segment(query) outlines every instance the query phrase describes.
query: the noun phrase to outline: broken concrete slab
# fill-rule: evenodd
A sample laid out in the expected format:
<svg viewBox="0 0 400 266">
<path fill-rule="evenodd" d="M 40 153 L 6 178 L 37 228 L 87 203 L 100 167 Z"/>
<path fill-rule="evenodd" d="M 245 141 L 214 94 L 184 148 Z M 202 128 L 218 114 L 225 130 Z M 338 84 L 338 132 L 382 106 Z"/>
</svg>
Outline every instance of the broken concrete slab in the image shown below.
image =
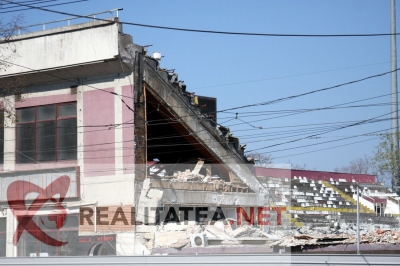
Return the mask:
<svg viewBox="0 0 400 266">
<path fill-rule="evenodd" d="M 190 239 L 181 239 L 179 240 L 175 243 L 169 246 L 171 248 L 180 249 L 184 247 L 189 245 L 190 243 Z"/>
<path fill-rule="evenodd" d="M 156 247 L 170 246 L 171 245 L 176 243 L 180 240 L 183 239 L 187 239 L 187 235 L 185 231 L 172 231 L 168 232 L 155 232 L 154 245 Z"/>
<path fill-rule="evenodd" d="M 222 230 L 214 225 L 208 225 L 205 227 L 206 231 L 208 231 L 213 234 L 217 237 L 221 239 L 231 239 L 232 237 L 232 236 L 226 233 Z"/>
<path fill-rule="evenodd" d="M 231 235 L 236 238 L 243 237 L 266 237 L 266 234 L 258 228 L 251 226 L 245 225 L 243 225 L 239 227 L 232 231 Z"/>
<path fill-rule="evenodd" d="M 232 227 L 229 221 L 225 220 L 221 220 L 214 222 L 214 226 L 220 229 L 226 233 L 230 235 L 233 232 Z"/>
</svg>

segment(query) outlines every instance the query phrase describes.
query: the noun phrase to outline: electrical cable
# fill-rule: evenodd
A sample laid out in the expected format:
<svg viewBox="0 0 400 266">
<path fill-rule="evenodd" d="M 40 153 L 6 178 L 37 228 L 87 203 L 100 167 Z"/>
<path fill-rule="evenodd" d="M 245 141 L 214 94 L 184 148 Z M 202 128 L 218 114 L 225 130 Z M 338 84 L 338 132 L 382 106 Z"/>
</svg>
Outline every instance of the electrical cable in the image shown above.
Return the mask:
<svg viewBox="0 0 400 266">
<path fill-rule="evenodd" d="M 252 80 L 237 82 L 229 83 L 214 85 L 210 85 L 208 86 L 191 88 L 191 90 L 205 89 L 219 87 L 237 85 L 241 84 L 245 84 L 270 80 L 283 79 L 294 77 L 304 76 L 309 75 L 324 73 L 343 70 L 352 69 L 363 67 L 371 66 L 390 63 L 392 61 L 387 61 L 385 62 L 377 63 L 348 67 L 333 69 L 321 71 L 311 72 L 306 73 L 289 75 L 285 76 L 274 77 L 263 79 Z M 397 60 L 398 63 L 400 60 Z"/>
<path fill-rule="evenodd" d="M 55 4 L 42 6 L 42 7 L 46 7 L 57 6 L 69 4 L 81 2 L 85 2 L 89 0 L 75 0 L 77 1 L 72 1 L 64 3 Z M 4 11 L 0 12 L 0 14 L 9 13 L 20 11 L 29 10 L 33 8 L 38 8 L 36 7 L 28 7 L 30 8 L 26 8 L 14 10 Z M 21 5 L 15 2 L 14 3 L 19 5 Z M 2 0 L 5 1 L 7 0 Z"/>
<path fill-rule="evenodd" d="M 49 2 L 55 2 L 60 0 L 35 0 L 33 1 L 26 1 L 29 2 L 34 2 L 29 4 L 39 4 Z M 2 7 L 5 5 L 13 5 L 10 3 L 3 3 L 5 4 L 0 3 L 0 10 L 2 10 L 16 8 L 16 6 L 14 6 Z M 16 5 L 15 3 L 14 5 Z"/>
<path fill-rule="evenodd" d="M 389 71 L 388 73 L 390 73 Z M 396 69 L 396 71 L 397 71 L 397 70 Z M 363 78 L 363 80 L 364 80 L 364 79 Z M 298 97 L 298 96 L 297 95 L 297 97 Z"/>
<path fill-rule="evenodd" d="M 286 135 L 286 133 L 294 134 L 299 135 L 302 131 L 306 130 L 305 134 L 306 133 L 310 131 L 316 132 L 314 131 L 318 129 L 319 132 L 326 129 L 331 129 L 331 127 L 325 128 L 327 127 L 315 128 L 316 127 L 309 129 L 303 129 L 295 131 L 291 130 L 287 132 L 286 131 L 276 132 L 271 132 L 262 134 L 262 136 L 273 135 L 275 136 L 280 135 Z M 382 119 L 378 120 L 371 119 L 368 123 L 379 122 L 389 120 L 390 118 L 386 119 Z M 176 135 L 174 136 L 169 136 L 168 138 L 182 137 L 182 135 Z M 349 121 L 355 123 L 362 122 L 365 120 L 360 120 L 358 121 Z M 158 138 L 153 138 L 156 139 L 165 139 L 165 137 L 156 137 Z M 340 123 L 342 124 L 347 122 L 334 122 L 336 123 Z M 183 145 L 180 143 L 175 143 L 175 145 Z M 69 134 L 76 134 L 74 133 L 66 133 Z M 30 138 L 22 138 L 25 139 L 32 139 Z M 51 137 L 51 135 L 50 135 L 46 137 Z M 290 126 L 288 127 L 294 127 L 292 126 L 294 125 Z M 326 123 L 329 124 L 333 124 L 331 123 Z M 5 140 L 8 141 L 12 141 L 10 140 Z M 303 125 L 301 126 L 305 126 L 307 125 Z M 84 132 L 80 132 L 78 133 L 82 133 Z M 367 122 L 363 123 L 366 124 Z M 334 127 L 337 128 L 337 127 L 338 126 Z M 153 139 L 148 139 L 151 140 Z M 115 143 L 117 142 L 112 142 Z M 151 147 L 153 146 L 148 146 Z"/>
<path fill-rule="evenodd" d="M 125 97 L 133 99 L 133 97 L 126 96 L 118 94 L 114 92 L 107 91 L 107 90 L 94 87 L 94 86 L 82 84 L 78 84 L 75 80 L 63 78 L 58 76 L 37 70 L 27 67 L 19 65 L 15 63 L 9 62 L 5 60 L 0 59 L 0 61 L 27 69 L 40 73 L 54 77 L 55 77 L 62 80 L 71 81 L 75 83 L 73 84 L 84 86 L 98 90 L 117 96 L 121 101 L 128 109 L 134 113 L 141 119 L 146 123 L 147 123 L 146 120 L 136 113 L 122 98 L 123 97 Z"/>
<path fill-rule="evenodd" d="M 330 87 L 317 90 L 305 93 L 298 95 L 291 96 L 275 100 L 265 103 L 261 103 L 244 106 L 236 107 L 219 111 L 216 112 L 223 112 L 228 110 L 232 110 L 242 108 L 253 106 L 263 105 L 272 103 L 273 102 L 279 102 L 283 100 L 284 99 L 286 100 L 295 98 L 313 93 L 342 86 L 362 81 L 364 80 L 373 78 L 385 75 L 394 71 L 389 71 L 391 72 L 387 72 L 371 76 L 361 79 L 337 85 Z M 123 96 L 113 92 L 111 92 L 88 85 L 84 85 L 82 86 L 87 86 L 95 89 L 104 91 L 105 92 L 110 93 L 117 96 Z M 19 66 L 28 69 L 35 71 L 38 71 L 33 69 L 26 67 L 13 63 L 4 60 L 0 60 L 1 61 Z M 119 99 L 125 104 L 125 106 L 129 109 L 133 112 L 135 111 L 134 110 L 128 106 L 122 98 Z M 59 78 L 59 79 L 68 80 L 61 77 L 49 74 L 47 73 L 43 73 L 45 74 Z M 144 121 L 146 122 L 143 118 L 139 117 Z M 77 81 L 71 80 L 75 83 Z M 288 116 L 288 114 L 287 114 L 283 116 Z M 129 97 L 127 98 L 131 98 L 133 97 Z M 309 111 L 305 111 L 303 112 L 307 112 Z M 270 118 L 268 119 L 272 119 L 274 118 Z M 330 106 L 332 107 L 336 106 L 334 105 L 335 106 Z"/>
<path fill-rule="evenodd" d="M 400 33 L 379 33 L 357 34 L 286 34 L 264 33 L 238 32 L 220 31 L 210 30 L 194 29 L 184 28 L 170 27 L 154 25 L 144 24 L 129 22 L 125 22 L 121 21 L 120 23 L 126 25 L 137 26 L 151 28 L 169 30 L 189 32 L 204 33 L 231 35 L 253 36 L 268 37 L 329 37 L 374 37 L 385 36 L 400 35 Z M 53 13 L 77 17 L 82 18 L 89 18 L 89 17 L 71 13 L 58 11 L 44 8 L 27 5 L 28 4 L 17 3 L 18 5 Z M 101 21 L 106 21 L 108 20 L 97 18 L 93 18 Z M 11 3 L 11 0 L 3 0 L 3 1 Z"/>
<path fill-rule="evenodd" d="M 354 101 L 341 104 L 338 104 L 326 107 L 318 108 L 314 109 L 316 110 L 307 111 L 307 110 L 302 112 L 287 114 L 282 115 L 269 118 L 262 119 L 251 121 L 250 122 L 252 123 L 262 121 L 270 120 L 284 117 L 296 115 L 305 113 L 315 111 L 323 110 L 329 108 L 341 106 L 347 104 L 358 102 L 375 98 L 381 97 L 383 96 L 379 96 L 377 97 L 373 97 L 361 100 Z M 229 125 L 232 126 L 239 125 L 241 124 L 236 124 L 234 125 Z M 392 94 L 387 94 L 387 95 L 391 95 Z M 386 95 L 382 95 L 385 96 L 387 96 Z"/>
<path fill-rule="evenodd" d="M 365 140 L 349 143 L 341 145 L 337 145 L 337 146 L 325 148 L 311 151 L 305 152 L 294 154 L 282 156 L 270 158 L 273 159 L 277 159 L 289 157 L 311 153 L 312 153 L 325 150 L 337 148 L 351 145 L 356 144 L 373 140 L 380 139 L 378 138 L 373 138 L 371 139 Z"/>
<path fill-rule="evenodd" d="M 310 144 L 294 147 L 283 149 L 271 151 L 268 151 L 268 153 L 278 152 L 283 151 L 295 149 L 307 147 L 323 144 L 339 141 L 353 138 L 361 136 L 359 135 L 354 135 L 356 136 L 345 137 L 340 139 L 327 141 L 322 142 L 318 143 Z M 390 129 L 383 129 L 385 130 L 380 130 L 368 133 L 369 134 L 374 134 L 379 132 L 383 132 L 388 130 Z M 360 135 L 364 135 L 366 134 L 362 134 Z"/>
<path fill-rule="evenodd" d="M 1 2 L 0 6 L 16 5 L 14 1 L 10 1 L 12 2 L 7 2 L 5 3 Z M 17 3 L 26 3 L 24 4 L 32 2 L 44 1 L 42 0 L 28 0 L 26 1 L 20 1 Z"/>
<path fill-rule="evenodd" d="M 301 138 L 294 140 L 282 143 L 266 146 L 264 147 L 251 150 L 247 151 L 249 152 L 252 152 L 258 150 L 264 149 L 276 146 L 278 146 L 282 145 L 299 141 L 304 139 L 307 138 L 318 136 L 322 134 L 324 134 L 342 129 L 355 126 L 360 125 L 364 123 L 380 117 L 388 115 L 393 113 L 394 112 L 389 112 L 391 113 L 388 113 L 374 117 L 369 119 L 363 120 L 363 121 L 340 127 L 337 129 L 332 130 L 324 133 L 313 134 L 307 137 Z"/>
<path fill-rule="evenodd" d="M 329 107 L 321 108 L 293 109 L 282 110 L 268 111 L 250 112 L 248 112 L 252 114 L 246 115 L 242 115 L 242 112 L 240 117 L 269 116 L 283 113 L 284 114 L 289 113 L 308 112 L 318 110 L 318 111 L 323 110 L 347 109 L 352 108 L 356 108 L 377 107 L 386 107 L 389 105 L 393 105 L 393 103 L 375 103 L 373 104 L 355 105 L 351 106 Z M 232 120 L 232 118 L 235 119 L 235 117 L 229 116 L 227 117 L 219 117 L 219 120 L 228 119 Z M 223 123 L 227 123 L 229 121 L 227 121 Z"/>
<path fill-rule="evenodd" d="M 268 105 L 284 101 L 289 100 L 308 95 L 320 92 L 325 91 L 344 86 L 364 81 L 370 79 L 380 77 L 395 72 L 397 72 L 400 68 L 397 68 L 397 69 L 373 75 L 363 78 L 351 81 L 328 87 L 307 92 L 286 97 L 280 98 L 266 102 L 264 102 L 253 104 L 245 105 L 237 107 L 225 109 L 217 112 L 223 112 L 227 111 L 234 110 L 251 107 L 258 106 Z"/>
</svg>

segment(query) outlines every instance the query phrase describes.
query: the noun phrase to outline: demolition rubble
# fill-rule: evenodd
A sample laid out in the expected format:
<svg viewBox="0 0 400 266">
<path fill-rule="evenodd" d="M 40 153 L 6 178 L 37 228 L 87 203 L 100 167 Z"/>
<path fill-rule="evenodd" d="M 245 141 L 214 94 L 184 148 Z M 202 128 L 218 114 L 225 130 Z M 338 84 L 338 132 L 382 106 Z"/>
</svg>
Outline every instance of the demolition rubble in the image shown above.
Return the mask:
<svg viewBox="0 0 400 266">
<path fill-rule="evenodd" d="M 243 225 L 233 230 L 234 220 L 219 220 L 219 221 L 205 225 L 192 224 L 186 225 L 179 225 L 172 223 L 149 228 L 142 225 L 137 228 L 138 232 L 137 236 L 142 244 L 147 248 L 149 254 L 156 252 L 162 248 L 162 250 L 175 250 L 179 251 L 183 248 L 187 249 L 208 246 L 208 248 L 249 247 L 258 247 L 263 246 L 270 249 L 272 253 L 273 248 L 291 248 L 297 247 L 302 249 L 308 247 L 357 244 L 355 225 L 350 225 L 342 224 L 340 228 L 332 228 L 328 227 L 312 228 L 306 226 L 295 229 L 291 229 L 273 230 L 273 227 L 267 229 L 256 226 Z M 382 229 L 372 225 L 362 225 L 360 231 L 361 238 L 360 241 L 363 244 L 396 244 L 400 243 L 400 229 Z M 200 244 L 193 241 L 195 236 L 201 236 L 204 240 Z M 150 231 L 155 228 L 155 233 Z"/>
<path fill-rule="evenodd" d="M 351 226 L 343 225 L 343 229 L 327 228 L 309 228 L 307 227 L 281 233 L 280 235 L 281 239 L 275 242 L 270 244 L 270 246 L 291 247 L 299 247 L 325 245 L 352 244 L 356 244 L 357 240 L 356 225 Z M 379 228 L 375 229 L 375 226 L 367 226 L 363 225 L 360 229 L 360 243 L 365 244 L 395 244 L 400 243 L 400 233 L 399 229 L 383 229 Z"/>
<path fill-rule="evenodd" d="M 198 168 L 196 172 L 196 167 L 192 172 L 189 168 L 183 171 L 177 171 L 168 176 L 166 170 L 161 167 L 153 166 L 149 168 L 149 175 L 152 179 L 152 184 L 154 188 L 174 188 L 176 189 L 180 187 L 177 183 L 186 184 L 186 189 L 195 190 L 215 191 L 230 192 L 237 192 L 248 193 L 249 189 L 242 183 L 235 183 L 226 181 L 217 175 L 203 175 L 198 173 L 199 169 Z"/>
</svg>

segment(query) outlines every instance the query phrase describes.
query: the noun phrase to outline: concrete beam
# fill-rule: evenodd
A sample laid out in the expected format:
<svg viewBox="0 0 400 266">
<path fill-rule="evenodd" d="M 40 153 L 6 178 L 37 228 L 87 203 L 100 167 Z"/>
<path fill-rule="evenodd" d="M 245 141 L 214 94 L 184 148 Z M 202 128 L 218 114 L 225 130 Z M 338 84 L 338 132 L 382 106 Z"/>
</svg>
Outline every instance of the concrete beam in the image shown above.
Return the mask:
<svg viewBox="0 0 400 266">
<path fill-rule="evenodd" d="M 265 192 L 263 187 L 254 176 L 251 169 L 242 159 L 239 154 L 230 148 L 218 135 L 217 131 L 213 128 L 205 121 L 201 117 L 200 113 L 188 104 L 178 90 L 169 84 L 169 82 L 162 77 L 163 72 L 154 69 L 152 65 L 146 61 L 152 60 L 145 57 L 144 65 L 144 80 L 148 86 L 145 86 L 169 111 L 185 128 L 190 133 L 222 164 L 229 170 L 233 172 L 240 180 L 256 193 Z"/>
<path fill-rule="evenodd" d="M 246 207 L 263 206 L 267 206 L 269 202 L 267 202 L 262 194 L 250 193 L 237 193 L 233 192 L 227 193 L 201 191 L 175 190 L 167 189 L 163 191 L 163 194 L 160 200 L 161 204 L 168 204 L 195 205 L 204 204 L 202 205 L 219 206 L 229 206 L 233 207 L 238 206 Z"/>
</svg>

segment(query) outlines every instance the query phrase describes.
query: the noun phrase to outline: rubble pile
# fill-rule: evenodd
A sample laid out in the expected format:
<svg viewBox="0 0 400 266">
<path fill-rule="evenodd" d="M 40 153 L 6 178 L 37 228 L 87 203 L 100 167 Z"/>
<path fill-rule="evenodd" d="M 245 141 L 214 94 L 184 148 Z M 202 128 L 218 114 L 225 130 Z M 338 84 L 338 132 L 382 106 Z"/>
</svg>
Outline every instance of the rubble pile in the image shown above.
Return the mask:
<svg viewBox="0 0 400 266">
<path fill-rule="evenodd" d="M 400 243 L 400 231 L 394 230 L 385 230 L 379 229 L 374 232 L 370 232 L 362 234 L 360 240 L 361 243 L 392 243 L 390 244 Z"/>
<path fill-rule="evenodd" d="M 193 173 L 190 169 L 186 169 L 184 172 L 178 171 L 176 174 L 175 172 L 170 180 L 170 181 L 175 182 L 179 182 L 198 181 L 206 183 L 226 183 L 226 182 L 222 180 L 217 176 L 206 176 L 199 174 Z"/>
<path fill-rule="evenodd" d="M 173 175 L 169 175 L 166 170 L 161 167 L 161 166 L 157 168 L 154 166 L 148 170 L 152 173 L 148 174 L 152 178 L 152 182 L 156 184 L 155 188 L 170 188 L 188 190 L 194 190 L 198 191 L 202 190 L 209 191 L 232 192 L 248 193 L 251 192 L 245 184 L 230 177 L 229 181 L 217 175 L 213 175 L 209 174 L 203 175 L 199 173 L 199 168 L 197 165 L 194 170 L 187 169 L 184 171 L 175 171 Z"/>
<path fill-rule="evenodd" d="M 253 226 L 244 225 L 242 226 L 241 226 L 232 231 L 231 235 L 236 238 L 247 237 L 267 237 L 267 235 L 261 230 L 260 229 Z"/>
<path fill-rule="evenodd" d="M 231 221 L 227 220 L 220 220 L 210 224 L 205 225 L 193 224 L 180 225 L 173 223 L 169 223 L 159 227 L 153 227 L 154 231 L 150 230 L 137 233 L 140 242 L 146 247 L 149 252 L 155 248 L 171 248 L 179 250 L 192 247 L 191 238 L 194 235 L 204 235 L 208 242 L 208 245 L 219 246 L 231 246 L 262 245 L 272 247 L 276 246 L 281 247 L 294 247 L 319 246 L 349 244 L 356 244 L 357 242 L 355 226 L 343 224 L 339 228 L 323 227 L 302 227 L 294 229 L 284 228 L 278 230 L 271 228 L 267 230 L 255 226 L 243 225 L 233 229 Z M 360 229 L 361 238 L 359 243 L 366 244 L 395 244 L 400 243 L 400 229 L 385 229 L 377 228 L 372 225 L 363 225 Z"/>
<path fill-rule="evenodd" d="M 185 181 L 185 182 L 189 180 L 192 181 L 202 181 L 204 178 L 204 176 L 200 174 L 196 174 L 192 173 L 188 168 L 186 171 L 182 172 L 180 171 L 176 173 L 174 173 L 173 178 L 172 177 L 171 181 Z"/>
<path fill-rule="evenodd" d="M 317 245 L 353 244 L 357 243 L 356 232 L 355 228 L 351 227 L 343 230 L 337 230 L 329 228 L 315 228 L 311 229 L 307 228 L 301 229 L 277 232 L 276 233 L 280 234 L 281 239 L 269 245 L 271 246 L 292 247 L 298 246 Z M 360 231 L 360 243 L 367 244 L 381 244 L 388 243 L 393 244 L 400 243 L 400 231 L 396 229 L 386 229 L 368 230 L 371 228 L 365 228 Z"/>
</svg>

